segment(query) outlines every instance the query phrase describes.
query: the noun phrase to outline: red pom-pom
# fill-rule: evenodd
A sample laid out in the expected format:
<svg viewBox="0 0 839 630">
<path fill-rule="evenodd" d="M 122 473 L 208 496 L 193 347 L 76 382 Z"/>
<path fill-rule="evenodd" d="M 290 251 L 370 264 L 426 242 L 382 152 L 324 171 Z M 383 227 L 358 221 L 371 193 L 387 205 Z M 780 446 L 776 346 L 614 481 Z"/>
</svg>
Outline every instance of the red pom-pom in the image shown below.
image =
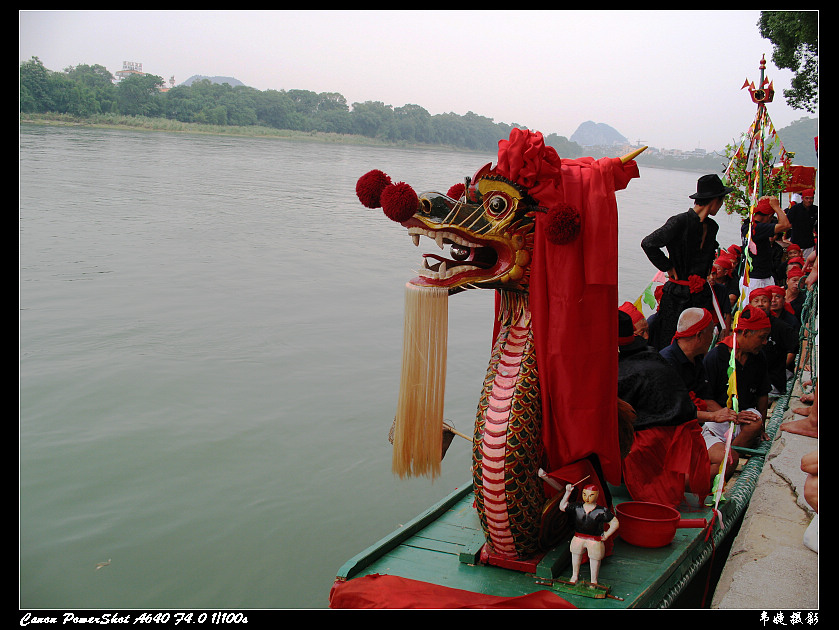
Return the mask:
<svg viewBox="0 0 839 630">
<path fill-rule="evenodd" d="M 382 191 L 381 198 L 381 202 L 382 208 L 386 216 L 392 220 L 401 223 L 411 218 L 418 209 L 419 203 L 418 197 L 414 190 L 406 183 L 401 182 L 393 185 L 388 186 Z"/>
<path fill-rule="evenodd" d="M 390 177 L 380 170 L 374 169 L 359 178 L 356 185 L 356 194 L 363 205 L 370 208 L 376 208 L 381 207 L 381 194 L 384 189 L 392 183 Z"/>
<path fill-rule="evenodd" d="M 568 244 L 578 237 L 581 227 L 581 220 L 579 212 L 574 208 L 566 204 L 560 204 L 550 209 L 547 215 L 546 229 L 546 238 L 551 242 L 558 245 Z"/>
<path fill-rule="evenodd" d="M 465 183 L 459 183 L 454 185 L 448 190 L 447 195 L 451 198 L 458 200 L 462 197 L 465 191 Z"/>
</svg>

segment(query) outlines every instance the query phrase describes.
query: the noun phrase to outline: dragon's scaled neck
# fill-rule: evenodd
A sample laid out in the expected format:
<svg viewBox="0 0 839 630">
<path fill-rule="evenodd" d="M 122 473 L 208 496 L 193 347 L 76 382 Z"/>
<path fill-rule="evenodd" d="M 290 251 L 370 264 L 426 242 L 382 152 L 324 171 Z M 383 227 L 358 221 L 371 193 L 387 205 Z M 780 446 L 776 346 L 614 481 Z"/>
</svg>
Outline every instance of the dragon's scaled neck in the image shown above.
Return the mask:
<svg viewBox="0 0 839 630">
<path fill-rule="evenodd" d="M 537 550 L 539 529 L 544 499 L 537 475 L 541 418 L 541 409 L 527 293 L 498 290 L 498 330 L 478 410 L 474 448 L 474 474 L 477 508 L 489 545 L 495 554 L 506 557 L 526 557 Z"/>
<path fill-rule="evenodd" d="M 498 289 L 499 305 L 497 316 L 501 326 L 508 326 L 516 322 L 519 326 L 523 325 L 530 329 L 530 322 L 529 297 L 526 292 L 516 291 L 509 291 L 502 289 Z"/>
</svg>

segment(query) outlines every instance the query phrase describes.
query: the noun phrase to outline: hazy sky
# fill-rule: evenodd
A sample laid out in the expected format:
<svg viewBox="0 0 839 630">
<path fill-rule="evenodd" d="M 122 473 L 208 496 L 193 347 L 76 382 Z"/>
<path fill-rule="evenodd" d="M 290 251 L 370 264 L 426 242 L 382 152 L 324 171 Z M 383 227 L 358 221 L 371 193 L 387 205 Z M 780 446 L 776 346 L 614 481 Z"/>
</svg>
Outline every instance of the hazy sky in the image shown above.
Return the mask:
<svg viewBox="0 0 839 630">
<path fill-rule="evenodd" d="M 257 89 L 301 89 L 342 94 L 349 103 L 378 100 L 394 107 L 417 103 L 432 114 L 473 112 L 503 123 L 518 123 L 540 131 L 570 137 L 579 125 L 588 120 L 609 124 L 626 137 L 660 148 L 717 150 L 737 140 L 753 120 L 756 107 L 741 87 L 745 79 L 758 81 L 761 55 L 767 58 L 766 76 L 775 82 L 776 96 L 768 111 L 777 129 L 803 117 L 819 115 L 787 107 L 782 94 L 793 74 L 771 64 L 772 44 L 758 35 L 759 10 L 701 11 L 557 11 L 19 11 L 19 61 L 37 56 L 50 71 L 80 64 L 100 64 L 115 74 L 126 60 L 142 63 L 144 71 L 179 83 L 194 75 L 233 77 Z"/>
</svg>

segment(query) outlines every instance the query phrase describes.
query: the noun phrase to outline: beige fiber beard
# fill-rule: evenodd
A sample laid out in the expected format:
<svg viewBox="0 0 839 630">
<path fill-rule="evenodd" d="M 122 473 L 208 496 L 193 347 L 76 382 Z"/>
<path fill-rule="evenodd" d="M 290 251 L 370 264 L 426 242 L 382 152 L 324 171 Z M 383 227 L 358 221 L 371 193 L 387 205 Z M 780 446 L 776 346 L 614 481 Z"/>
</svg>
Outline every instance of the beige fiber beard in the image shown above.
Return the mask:
<svg viewBox="0 0 839 630">
<path fill-rule="evenodd" d="M 433 479 L 440 474 L 445 385 L 448 319 L 448 290 L 444 288 L 422 287 L 408 283 L 406 289 L 401 380 L 393 437 L 393 472 L 401 476 L 429 476 Z"/>
</svg>

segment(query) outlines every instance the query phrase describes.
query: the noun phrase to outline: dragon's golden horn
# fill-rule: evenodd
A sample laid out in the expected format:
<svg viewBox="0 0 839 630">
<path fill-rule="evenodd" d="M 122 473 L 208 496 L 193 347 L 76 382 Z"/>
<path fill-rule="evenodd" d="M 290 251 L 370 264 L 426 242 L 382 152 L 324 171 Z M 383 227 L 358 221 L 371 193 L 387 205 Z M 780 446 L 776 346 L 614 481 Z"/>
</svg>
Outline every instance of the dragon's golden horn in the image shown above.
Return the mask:
<svg viewBox="0 0 839 630">
<path fill-rule="evenodd" d="M 620 158 L 622 163 L 624 164 L 631 160 L 632 160 L 648 148 L 648 146 L 644 146 L 630 153 L 625 155 Z"/>
</svg>

